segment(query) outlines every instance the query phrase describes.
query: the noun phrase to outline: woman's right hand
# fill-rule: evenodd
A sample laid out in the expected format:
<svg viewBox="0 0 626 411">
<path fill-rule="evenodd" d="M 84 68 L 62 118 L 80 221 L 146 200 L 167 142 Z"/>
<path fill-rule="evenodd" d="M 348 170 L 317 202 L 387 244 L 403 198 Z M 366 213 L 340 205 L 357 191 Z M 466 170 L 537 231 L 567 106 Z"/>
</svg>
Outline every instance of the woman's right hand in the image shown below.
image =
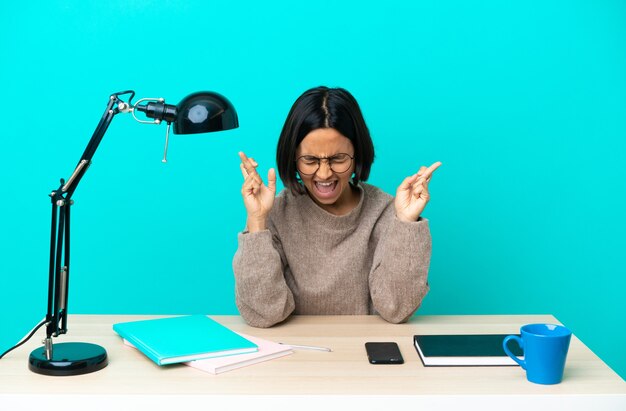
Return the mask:
<svg viewBox="0 0 626 411">
<path fill-rule="evenodd" d="M 243 152 L 239 152 L 241 162 L 240 166 L 244 180 L 242 188 L 242 197 L 248 214 L 247 223 L 248 232 L 254 232 L 266 229 L 266 223 L 267 217 L 273 205 L 276 192 L 276 173 L 272 167 L 268 172 L 268 185 L 264 184 L 262 179 L 256 170 L 257 164 L 253 158 L 248 158 Z"/>
</svg>

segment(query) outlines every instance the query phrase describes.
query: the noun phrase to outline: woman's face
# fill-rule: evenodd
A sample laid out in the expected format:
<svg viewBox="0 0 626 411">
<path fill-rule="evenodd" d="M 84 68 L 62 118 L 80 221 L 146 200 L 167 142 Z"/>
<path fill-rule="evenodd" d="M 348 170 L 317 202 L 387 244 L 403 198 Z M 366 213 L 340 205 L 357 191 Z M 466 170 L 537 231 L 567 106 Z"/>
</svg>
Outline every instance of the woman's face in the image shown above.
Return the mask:
<svg viewBox="0 0 626 411">
<path fill-rule="evenodd" d="M 351 210 L 355 205 L 355 195 L 352 191 L 349 183 L 355 167 L 354 161 L 348 158 L 349 166 L 345 171 L 338 173 L 331 169 L 331 163 L 327 160 L 320 160 L 318 169 L 312 175 L 307 175 L 300 171 L 300 176 L 309 194 L 316 203 L 325 210 L 334 214 L 344 214 Z M 354 148 L 351 141 L 333 128 L 321 128 L 312 131 L 302 140 L 296 151 L 296 159 L 307 156 L 325 159 L 334 157 L 343 152 L 354 158 Z M 307 157 L 308 167 L 316 168 L 315 159 Z M 338 170 L 345 168 L 338 162 L 333 161 L 332 167 Z M 302 169 L 304 163 L 300 163 L 298 170 Z"/>
</svg>

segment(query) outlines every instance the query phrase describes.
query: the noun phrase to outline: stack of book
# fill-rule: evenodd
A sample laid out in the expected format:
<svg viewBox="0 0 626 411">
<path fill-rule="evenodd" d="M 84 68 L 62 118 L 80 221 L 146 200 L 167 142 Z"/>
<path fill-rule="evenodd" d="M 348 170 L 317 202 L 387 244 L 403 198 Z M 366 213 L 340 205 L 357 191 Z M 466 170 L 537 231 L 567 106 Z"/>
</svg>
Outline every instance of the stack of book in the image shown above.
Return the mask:
<svg viewBox="0 0 626 411">
<path fill-rule="evenodd" d="M 113 325 L 113 330 L 123 338 L 125 344 L 136 348 L 157 364 L 162 365 L 181 363 L 214 374 L 220 373 L 287 355 L 292 353 L 291 347 L 255 337 L 237 333 L 209 318 L 202 315 L 185 316 L 119 323 Z"/>
</svg>

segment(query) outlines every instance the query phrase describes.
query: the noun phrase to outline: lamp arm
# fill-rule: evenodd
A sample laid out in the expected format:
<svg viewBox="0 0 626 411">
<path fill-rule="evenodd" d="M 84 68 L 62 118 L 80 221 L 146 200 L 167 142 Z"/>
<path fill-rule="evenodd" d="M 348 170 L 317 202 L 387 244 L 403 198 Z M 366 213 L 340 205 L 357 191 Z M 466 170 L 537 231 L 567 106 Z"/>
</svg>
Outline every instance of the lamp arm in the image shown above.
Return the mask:
<svg viewBox="0 0 626 411">
<path fill-rule="evenodd" d="M 112 94 L 106 107 L 101 119 L 81 157 L 80 161 L 66 184 L 62 186 L 62 191 L 66 193 L 65 198 L 69 200 L 90 164 L 93 157 L 113 118 L 117 114 L 121 112 L 126 112 L 130 111 L 132 107 L 131 102 L 135 92 L 130 90 Z M 131 94 L 128 103 L 120 99 L 120 95 Z"/>
<path fill-rule="evenodd" d="M 135 91 L 124 91 L 111 95 L 105 110 L 77 166 L 68 181 L 61 179 L 59 188 L 50 194 L 52 206 L 48 299 L 46 319 L 46 338 L 44 342 L 47 359 L 52 358 L 52 336 L 57 336 L 67 332 L 67 308 L 70 268 L 70 207 L 73 203 L 71 197 L 90 164 L 92 159 L 114 116 L 121 112 L 128 112 L 132 108 L 131 103 Z M 131 94 L 127 103 L 121 100 L 120 95 Z"/>
</svg>

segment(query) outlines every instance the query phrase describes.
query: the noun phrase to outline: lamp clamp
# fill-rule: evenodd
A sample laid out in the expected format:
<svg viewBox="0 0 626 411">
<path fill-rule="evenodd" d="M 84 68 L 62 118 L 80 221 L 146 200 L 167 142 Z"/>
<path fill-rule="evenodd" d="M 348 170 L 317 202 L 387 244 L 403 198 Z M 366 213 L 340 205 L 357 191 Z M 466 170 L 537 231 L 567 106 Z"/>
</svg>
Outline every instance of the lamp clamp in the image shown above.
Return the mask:
<svg viewBox="0 0 626 411">
<path fill-rule="evenodd" d="M 145 124 L 160 124 L 164 119 L 167 123 L 165 142 L 164 155 L 162 160 L 163 164 L 167 162 L 167 152 L 169 140 L 170 127 L 172 122 L 176 120 L 177 110 L 177 106 L 166 104 L 164 98 L 142 98 L 127 109 L 123 103 L 118 103 L 118 109 L 123 110 L 121 108 L 129 110 L 133 117 L 137 122 Z M 136 111 L 144 112 L 146 116 L 153 119 L 152 121 L 142 120 L 136 116 Z M 121 104 L 123 107 L 119 108 Z"/>
<path fill-rule="evenodd" d="M 175 120 L 176 106 L 166 104 L 164 98 L 140 98 L 130 109 L 130 111 L 136 121 L 143 124 L 160 124 L 164 118 L 167 122 L 171 122 Z M 136 111 L 141 111 L 145 113 L 147 117 L 152 118 L 152 121 L 144 120 L 139 119 L 136 115 Z M 141 105 L 142 102 L 150 102 L 143 105 Z"/>
</svg>

